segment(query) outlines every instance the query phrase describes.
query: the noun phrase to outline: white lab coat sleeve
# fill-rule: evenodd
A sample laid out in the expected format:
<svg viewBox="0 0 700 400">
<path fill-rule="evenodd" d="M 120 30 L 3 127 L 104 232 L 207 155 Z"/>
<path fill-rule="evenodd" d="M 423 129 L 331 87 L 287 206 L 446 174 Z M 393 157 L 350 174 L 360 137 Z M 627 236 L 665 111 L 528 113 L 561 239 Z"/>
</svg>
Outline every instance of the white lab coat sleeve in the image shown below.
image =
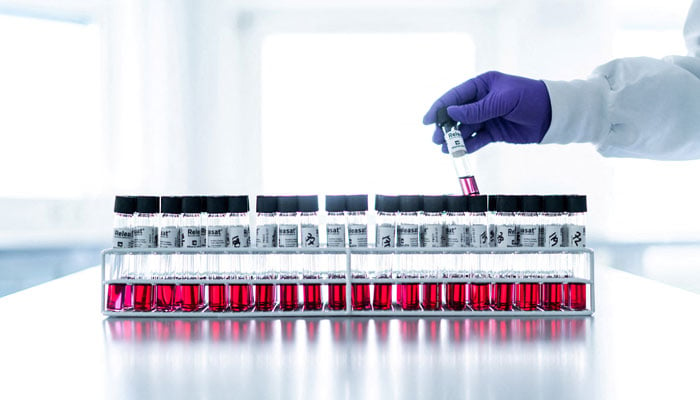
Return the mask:
<svg viewBox="0 0 700 400">
<path fill-rule="evenodd" d="M 545 81 L 552 105 L 552 119 L 550 127 L 542 140 L 542 144 L 593 143 L 601 154 L 607 157 L 632 157 L 662 160 L 684 160 L 700 158 L 700 0 L 694 0 L 684 30 L 689 56 L 667 56 L 661 60 L 643 57 L 618 59 L 598 67 L 587 80 L 561 81 Z"/>
</svg>

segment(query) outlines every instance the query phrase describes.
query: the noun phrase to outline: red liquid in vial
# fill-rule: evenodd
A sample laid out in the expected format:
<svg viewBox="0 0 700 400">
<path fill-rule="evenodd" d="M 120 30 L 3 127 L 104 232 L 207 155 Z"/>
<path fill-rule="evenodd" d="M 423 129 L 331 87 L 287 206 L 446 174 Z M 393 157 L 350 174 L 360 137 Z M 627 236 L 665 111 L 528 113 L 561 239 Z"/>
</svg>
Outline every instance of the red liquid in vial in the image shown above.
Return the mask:
<svg viewBox="0 0 700 400">
<path fill-rule="evenodd" d="M 404 304 L 403 303 L 404 285 L 401 283 L 397 283 L 396 286 L 396 293 L 397 303 L 400 305 Z"/>
<path fill-rule="evenodd" d="M 375 310 L 390 310 L 392 306 L 392 284 L 374 284 L 374 291 L 373 306 Z"/>
<path fill-rule="evenodd" d="M 455 311 L 465 310 L 467 302 L 466 295 L 467 283 L 447 283 L 446 288 L 446 305 L 447 309 Z"/>
<path fill-rule="evenodd" d="M 133 286 L 129 284 L 128 284 L 124 286 L 123 306 L 123 310 L 129 310 L 133 309 Z"/>
<path fill-rule="evenodd" d="M 416 283 L 407 283 L 403 285 L 402 303 L 401 305 L 404 310 L 419 310 L 420 308 L 419 292 L 420 284 Z"/>
<path fill-rule="evenodd" d="M 331 310 L 346 310 L 346 284 L 328 284 L 328 308 Z"/>
<path fill-rule="evenodd" d="M 177 310 L 181 309 L 182 305 L 182 287 L 183 286 L 179 285 L 175 287 L 174 303 L 175 301 L 175 309 Z"/>
<path fill-rule="evenodd" d="M 352 284 L 351 293 L 351 298 L 353 310 L 367 310 L 371 309 L 370 300 L 370 285 L 367 283 L 358 283 Z"/>
<path fill-rule="evenodd" d="M 181 300 L 180 309 L 187 312 L 198 311 L 202 306 L 201 285 L 186 284 L 178 286 L 181 296 Z"/>
<path fill-rule="evenodd" d="M 154 307 L 153 285 L 147 284 L 134 284 L 134 311 L 152 311 Z"/>
<path fill-rule="evenodd" d="M 458 178 L 460 186 L 462 191 L 465 196 L 475 195 L 479 195 L 479 190 L 476 183 L 474 176 L 466 176 L 464 177 L 460 177 Z"/>
<path fill-rule="evenodd" d="M 440 310 L 442 306 L 442 285 L 439 283 L 426 283 L 422 285 L 423 295 L 422 303 L 423 309 L 428 310 Z"/>
<path fill-rule="evenodd" d="M 298 288 L 298 284 L 280 284 L 280 309 L 284 311 L 291 311 L 295 310 L 299 307 Z"/>
<path fill-rule="evenodd" d="M 216 312 L 225 311 L 227 307 L 228 303 L 226 285 L 220 284 L 213 284 L 208 286 L 209 310 Z"/>
<path fill-rule="evenodd" d="M 516 305 L 518 309 L 525 311 L 531 311 L 536 310 L 540 302 L 540 288 L 539 284 L 535 283 L 517 283 L 516 286 Z"/>
<path fill-rule="evenodd" d="M 237 284 L 235 285 L 230 285 L 230 307 L 232 311 L 237 311 L 237 312 L 249 310 L 253 305 L 253 294 L 252 285 L 246 284 Z"/>
<path fill-rule="evenodd" d="M 473 283 L 469 285 L 469 304 L 472 309 L 476 311 L 490 310 L 490 284 L 486 283 Z"/>
<path fill-rule="evenodd" d="M 562 283 L 543 283 L 542 286 L 541 303 L 541 307 L 545 310 L 560 310 L 562 305 Z"/>
<path fill-rule="evenodd" d="M 320 310 L 322 309 L 321 286 L 320 284 L 303 284 L 304 298 L 304 309 L 311 311 Z"/>
<path fill-rule="evenodd" d="M 110 311 L 121 311 L 124 306 L 124 298 L 125 284 L 108 284 L 107 290 L 106 309 Z"/>
<path fill-rule="evenodd" d="M 161 284 L 156 286 L 156 310 L 161 311 L 169 312 L 175 310 L 175 285 L 169 284 Z"/>
<path fill-rule="evenodd" d="M 275 297 L 275 286 L 271 284 L 256 284 L 255 287 L 255 305 L 257 311 L 272 311 L 274 308 L 276 300 Z"/>
<path fill-rule="evenodd" d="M 582 283 L 569 283 L 568 286 L 569 296 L 569 300 L 568 305 L 570 309 L 579 311 L 581 310 L 585 310 L 587 305 L 587 301 L 586 284 Z"/>
<path fill-rule="evenodd" d="M 500 311 L 508 311 L 512 310 L 513 300 L 513 293 L 514 283 L 495 283 L 493 289 L 493 309 Z"/>
</svg>

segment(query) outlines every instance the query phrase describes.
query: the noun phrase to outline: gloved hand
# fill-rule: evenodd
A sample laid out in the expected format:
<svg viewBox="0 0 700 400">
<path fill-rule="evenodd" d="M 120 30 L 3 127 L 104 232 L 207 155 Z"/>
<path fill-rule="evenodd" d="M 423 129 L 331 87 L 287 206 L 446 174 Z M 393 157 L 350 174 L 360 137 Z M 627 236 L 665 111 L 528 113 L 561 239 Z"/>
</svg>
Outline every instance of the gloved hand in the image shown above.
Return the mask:
<svg viewBox="0 0 700 400">
<path fill-rule="evenodd" d="M 508 75 L 493 70 L 469 80 L 450 90 L 435 102 L 423 119 L 425 125 L 436 123 L 437 110 L 446 106 L 448 115 L 453 119 L 462 123 L 461 130 L 467 150 L 470 154 L 491 142 L 528 143 L 540 143 L 549 128 L 551 121 L 551 105 L 549 95 L 544 82 L 516 76 Z M 433 143 L 441 144 L 443 153 L 448 153 L 441 128 L 437 127 L 433 136 Z"/>
</svg>

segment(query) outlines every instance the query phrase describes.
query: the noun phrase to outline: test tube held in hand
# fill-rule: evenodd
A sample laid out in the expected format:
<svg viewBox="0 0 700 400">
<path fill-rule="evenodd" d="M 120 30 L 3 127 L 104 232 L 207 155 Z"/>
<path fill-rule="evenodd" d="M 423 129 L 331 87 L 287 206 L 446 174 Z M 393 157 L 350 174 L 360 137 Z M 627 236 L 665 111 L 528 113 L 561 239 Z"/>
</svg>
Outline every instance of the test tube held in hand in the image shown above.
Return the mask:
<svg viewBox="0 0 700 400">
<path fill-rule="evenodd" d="M 447 112 L 447 108 L 442 108 L 437 111 L 437 124 L 442 130 L 449 154 L 452 158 L 462 192 L 465 195 L 479 195 L 479 190 L 467 158 L 467 151 L 462 134 L 460 129 L 461 123 L 452 119 Z"/>
</svg>

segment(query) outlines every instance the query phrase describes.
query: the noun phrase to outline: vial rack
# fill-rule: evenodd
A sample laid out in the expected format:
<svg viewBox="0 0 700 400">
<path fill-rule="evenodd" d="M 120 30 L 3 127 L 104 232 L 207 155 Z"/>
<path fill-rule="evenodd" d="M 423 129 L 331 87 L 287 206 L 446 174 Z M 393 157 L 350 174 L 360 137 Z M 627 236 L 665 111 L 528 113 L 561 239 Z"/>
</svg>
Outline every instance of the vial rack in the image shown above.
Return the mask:
<svg viewBox="0 0 700 400">
<path fill-rule="evenodd" d="M 595 310 L 594 252 L 587 248 L 369 248 L 251 248 L 158 249 L 104 249 L 101 254 L 101 305 L 103 314 L 110 317 L 242 318 L 327 317 L 395 316 L 408 317 L 442 316 L 447 317 L 496 317 L 591 316 Z M 143 285 L 199 285 L 262 284 L 266 285 L 295 284 L 345 284 L 345 310 L 329 310 L 327 303 L 319 311 L 304 311 L 302 306 L 293 311 L 282 311 L 278 305 L 271 311 L 209 311 L 206 307 L 196 311 L 157 311 L 107 310 L 105 300 L 106 287 L 112 284 Z M 353 310 L 351 296 L 352 284 L 414 284 L 435 283 L 446 284 L 455 282 L 468 284 L 535 283 L 585 284 L 586 292 L 586 309 L 535 310 L 527 311 L 514 309 L 506 311 L 486 310 L 447 310 L 444 306 L 437 310 L 404 310 L 394 301 L 390 310 Z M 235 263 L 239 265 L 280 267 L 287 263 L 298 266 L 311 262 L 345 267 L 345 278 L 296 279 L 224 278 L 166 279 L 162 278 L 140 279 L 114 279 L 117 265 L 128 263 L 158 264 L 165 255 L 174 263 L 197 262 L 203 265 L 217 257 L 219 263 Z M 394 270 L 406 264 L 428 267 L 439 264 L 444 270 L 465 270 L 465 276 L 456 278 L 444 277 L 427 277 L 423 274 L 413 277 L 400 277 L 394 272 L 391 277 L 378 278 L 370 272 L 368 277 L 358 278 L 352 276 L 358 271 L 371 271 L 390 264 Z M 532 267 L 546 271 L 566 264 L 572 272 L 572 276 L 540 277 L 518 277 L 518 272 Z M 501 265 L 509 265 L 510 276 L 493 276 Z M 477 265 L 481 275 L 473 273 Z"/>
</svg>

